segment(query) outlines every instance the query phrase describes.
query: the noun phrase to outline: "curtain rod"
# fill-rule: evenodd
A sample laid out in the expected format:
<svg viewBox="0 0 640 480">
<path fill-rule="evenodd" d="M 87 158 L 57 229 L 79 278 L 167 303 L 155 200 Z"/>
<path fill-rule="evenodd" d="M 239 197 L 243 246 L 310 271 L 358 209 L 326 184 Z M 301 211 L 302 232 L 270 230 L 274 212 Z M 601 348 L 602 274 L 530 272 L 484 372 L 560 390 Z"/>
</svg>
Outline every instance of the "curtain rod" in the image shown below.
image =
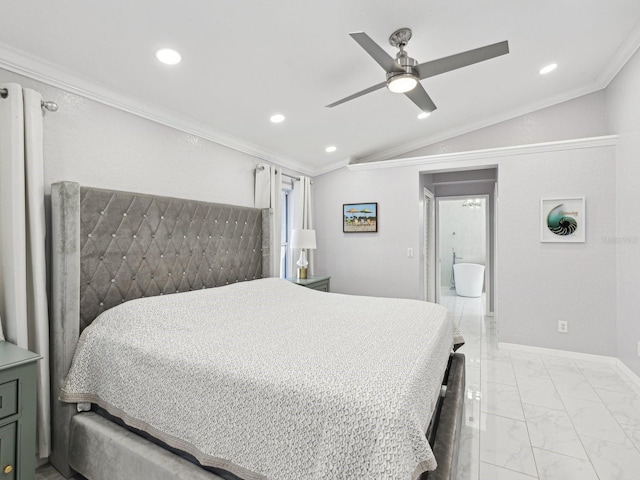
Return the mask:
<svg viewBox="0 0 640 480">
<path fill-rule="evenodd" d="M 41 101 L 41 107 L 51 112 L 55 112 L 58 110 L 58 106 L 55 102 L 51 101 Z M 0 88 L 0 97 L 3 98 L 7 98 L 9 92 L 8 89 L 4 88 Z"/>
<path fill-rule="evenodd" d="M 300 177 L 293 176 L 282 172 L 282 175 L 290 178 L 297 181 L 300 181 Z M 257 165 L 256 166 L 256 170 L 263 171 L 264 169 L 264 165 L 260 164 L 259 164 Z"/>
</svg>

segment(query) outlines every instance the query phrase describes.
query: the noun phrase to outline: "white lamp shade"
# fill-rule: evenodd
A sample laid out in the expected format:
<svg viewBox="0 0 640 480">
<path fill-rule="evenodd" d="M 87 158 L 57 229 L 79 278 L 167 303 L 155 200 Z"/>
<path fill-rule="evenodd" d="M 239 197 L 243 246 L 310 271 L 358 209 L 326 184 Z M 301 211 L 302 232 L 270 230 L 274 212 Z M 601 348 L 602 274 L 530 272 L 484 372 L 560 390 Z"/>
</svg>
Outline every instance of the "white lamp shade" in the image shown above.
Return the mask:
<svg viewBox="0 0 640 480">
<path fill-rule="evenodd" d="M 293 229 L 291 237 L 290 247 L 294 249 L 313 249 L 317 248 L 316 243 L 316 234 L 315 230 L 309 229 Z"/>
</svg>

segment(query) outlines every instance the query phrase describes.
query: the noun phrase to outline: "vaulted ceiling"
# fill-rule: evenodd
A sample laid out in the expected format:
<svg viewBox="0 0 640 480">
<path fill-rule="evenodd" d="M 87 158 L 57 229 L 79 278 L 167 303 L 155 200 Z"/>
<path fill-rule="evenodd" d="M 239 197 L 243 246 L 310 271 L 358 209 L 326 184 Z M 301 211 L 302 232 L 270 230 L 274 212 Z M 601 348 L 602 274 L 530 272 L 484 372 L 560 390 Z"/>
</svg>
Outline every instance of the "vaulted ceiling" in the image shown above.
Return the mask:
<svg viewBox="0 0 640 480">
<path fill-rule="evenodd" d="M 466 132 L 604 88 L 640 44 L 640 2 L 633 0 L 542 0 L 531 2 L 500 0 L 456 2 L 446 0 L 392 2 L 373 0 L 296 0 L 246 1 L 216 0 L 150 1 L 4 0 L 0 6 L 0 67 L 33 77 L 312 175 L 353 162 L 381 160 Z M 349 36 L 349 32 L 364 31 L 393 57 L 397 50 L 387 42 L 391 33 L 404 26 L 414 31 L 406 51 L 420 63 L 505 40 L 509 41 L 509 54 L 421 81 L 438 108 L 427 118 L 418 120 L 419 109 L 406 97 L 383 88 L 331 109 L 324 106 L 385 80 L 385 71 Z M 169 46 L 181 52 L 183 62 L 174 66 L 163 65 L 154 57 L 156 49 Z M 543 76 L 537 72 L 549 63 L 558 63 L 557 71 Z M 286 121 L 275 125 L 268 120 L 273 113 L 284 113 Z M 332 154 L 324 151 L 331 144 L 337 148 Z"/>
</svg>

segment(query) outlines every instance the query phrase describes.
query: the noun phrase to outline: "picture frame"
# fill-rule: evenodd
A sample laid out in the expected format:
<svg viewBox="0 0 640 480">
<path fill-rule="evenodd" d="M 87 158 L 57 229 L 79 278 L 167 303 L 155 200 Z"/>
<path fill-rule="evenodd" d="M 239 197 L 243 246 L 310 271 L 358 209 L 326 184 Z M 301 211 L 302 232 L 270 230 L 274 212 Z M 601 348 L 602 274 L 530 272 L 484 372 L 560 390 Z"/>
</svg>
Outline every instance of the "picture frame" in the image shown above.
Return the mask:
<svg viewBox="0 0 640 480">
<path fill-rule="evenodd" d="M 363 202 L 361 203 L 355 203 L 343 204 L 342 219 L 344 233 L 367 233 L 378 232 L 378 202 Z"/>
<path fill-rule="evenodd" d="M 566 243 L 584 243 L 586 240 L 586 228 L 585 197 L 566 197 L 564 198 L 548 198 L 540 200 L 540 220 L 541 242 Z"/>
</svg>

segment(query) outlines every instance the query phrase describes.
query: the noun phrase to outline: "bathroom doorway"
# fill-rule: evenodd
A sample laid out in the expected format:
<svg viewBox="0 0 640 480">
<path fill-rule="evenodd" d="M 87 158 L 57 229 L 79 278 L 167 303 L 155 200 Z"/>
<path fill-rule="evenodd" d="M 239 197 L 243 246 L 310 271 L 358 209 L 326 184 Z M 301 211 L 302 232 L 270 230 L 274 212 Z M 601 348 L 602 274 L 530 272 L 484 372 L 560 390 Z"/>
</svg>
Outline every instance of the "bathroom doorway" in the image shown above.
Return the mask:
<svg viewBox="0 0 640 480">
<path fill-rule="evenodd" d="M 489 215 L 489 195 L 440 197 L 436 198 L 436 290 L 436 298 L 439 303 L 443 295 L 479 296 L 483 291 L 490 298 L 490 277 L 491 255 L 489 239 L 490 220 Z M 454 264 L 467 264 L 480 265 L 485 268 L 467 267 L 454 267 Z M 488 302 L 485 311 L 489 313 Z M 456 279 L 456 269 L 460 278 Z M 474 273 L 469 274 L 468 270 Z"/>
</svg>

